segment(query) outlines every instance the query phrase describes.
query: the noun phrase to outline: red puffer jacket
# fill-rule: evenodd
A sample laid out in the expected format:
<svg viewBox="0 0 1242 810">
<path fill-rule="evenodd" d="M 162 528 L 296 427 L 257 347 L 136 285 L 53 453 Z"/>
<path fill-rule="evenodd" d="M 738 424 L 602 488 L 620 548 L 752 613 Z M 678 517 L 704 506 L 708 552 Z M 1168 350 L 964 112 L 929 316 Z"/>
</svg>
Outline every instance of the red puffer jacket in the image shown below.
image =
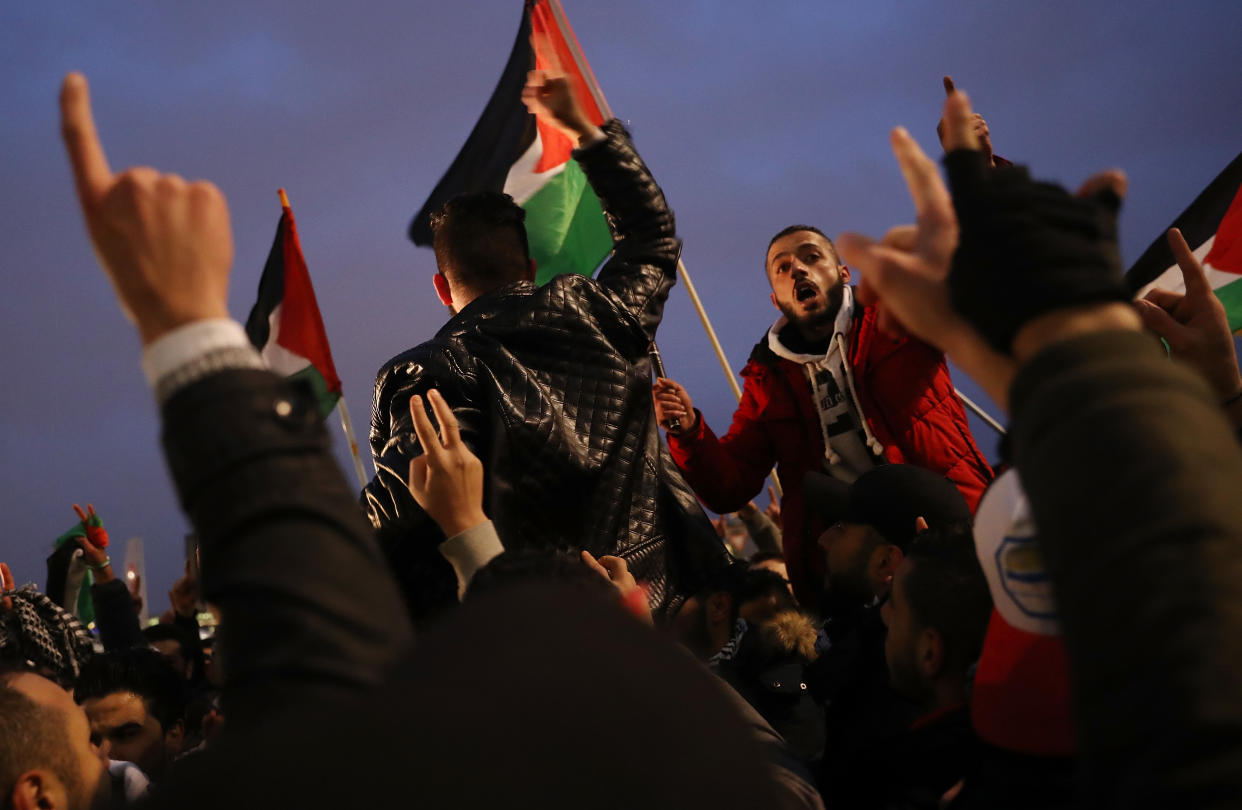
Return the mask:
<svg viewBox="0 0 1242 810">
<path fill-rule="evenodd" d="M 825 450 L 817 412 L 803 367 L 772 352 L 766 338 L 756 346 L 742 375 L 745 379 L 744 393 L 728 433 L 718 439 L 699 414 L 694 432 L 668 438 L 672 456 L 701 500 L 715 512 L 733 512 L 759 493 L 769 470 L 776 464 L 784 492 L 781 505 L 785 555 L 794 589 L 805 604 L 816 604 L 824 573 L 823 558 L 816 542 L 823 529 L 817 516 L 805 512 L 801 481 L 808 470 L 822 468 Z M 993 473 L 970 433 L 963 407 L 956 394 L 942 353 L 913 338 L 892 338 L 877 329 L 875 309 L 857 306 L 850 341 L 850 360 L 861 411 L 889 463 L 913 463 L 944 475 L 956 484 L 974 510 Z"/>
</svg>

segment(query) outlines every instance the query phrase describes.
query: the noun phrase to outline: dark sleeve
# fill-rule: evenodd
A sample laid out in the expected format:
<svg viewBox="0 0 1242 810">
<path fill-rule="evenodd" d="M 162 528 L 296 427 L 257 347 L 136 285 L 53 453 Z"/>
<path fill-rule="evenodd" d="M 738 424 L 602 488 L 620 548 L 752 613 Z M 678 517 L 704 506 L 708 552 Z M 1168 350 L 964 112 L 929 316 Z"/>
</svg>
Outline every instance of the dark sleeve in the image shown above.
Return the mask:
<svg viewBox="0 0 1242 810">
<path fill-rule="evenodd" d="M 675 221 L 661 191 L 620 123 L 614 119 L 603 126 L 606 138 L 574 153 L 602 206 L 614 236 L 614 253 L 597 275 L 598 281 L 611 292 L 622 307 L 639 319 L 649 338 L 654 338 L 669 290 L 675 281 L 681 244 L 675 233 Z"/>
<path fill-rule="evenodd" d="M 224 707 L 230 723 L 250 723 L 276 709 L 368 689 L 380 684 L 399 655 L 413 638 L 399 595 L 374 537 L 330 451 L 330 443 L 309 389 L 261 371 L 235 370 L 209 376 L 175 393 L 163 407 L 163 444 L 180 500 L 201 541 L 203 596 L 221 609 L 220 654 L 225 668 Z"/>
<path fill-rule="evenodd" d="M 131 595 L 123 579 L 116 578 L 108 582 L 92 584 L 91 594 L 95 610 L 95 622 L 103 647 L 109 651 L 147 645 L 140 626 L 138 616 L 133 607 Z"/>
<path fill-rule="evenodd" d="M 1050 347 L 1021 370 L 1012 388 L 1014 458 L 1029 498 L 1057 598 L 1070 664 L 1086 806 L 1181 807 L 1227 804 L 1242 796 L 1242 522 L 1242 454 L 1210 390 L 1192 372 L 1163 358 L 1157 343 L 1145 334 L 1120 332 L 1087 336 Z"/>
</svg>

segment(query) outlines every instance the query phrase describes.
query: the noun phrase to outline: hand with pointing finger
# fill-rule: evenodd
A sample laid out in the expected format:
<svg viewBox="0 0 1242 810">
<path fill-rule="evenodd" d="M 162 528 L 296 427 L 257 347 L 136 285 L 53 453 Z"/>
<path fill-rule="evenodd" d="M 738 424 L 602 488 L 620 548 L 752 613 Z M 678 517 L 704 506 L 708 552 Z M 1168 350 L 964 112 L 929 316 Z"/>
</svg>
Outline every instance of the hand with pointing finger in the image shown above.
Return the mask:
<svg viewBox="0 0 1242 810">
<path fill-rule="evenodd" d="M 1172 356 L 1190 365 L 1200 372 L 1222 400 L 1226 401 L 1242 392 L 1242 373 L 1239 369 L 1235 347 L 1224 306 L 1213 292 L 1202 266 L 1189 247 L 1180 231 L 1174 227 L 1167 234 L 1168 242 L 1183 276 L 1185 291 L 1182 295 L 1156 287 L 1134 303 L 1145 327 L 1166 341 Z"/>
<path fill-rule="evenodd" d="M 988 126 L 982 115 L 976 112 L 972 112 L 969 121 L 970 127 L 978 143 L 978 147 L 983 153 L 988 166 L 996 166 L 997 158 L 994 154 Z M 948 152 L 948 148 L 945 144 L 946 132 L 945 126 L 946 122 L 943 116 L 937 124 L 937 133 L 943 148 Z M 942 78 L 946 96 L 950 96 L 957 90 L 951 77 L 947 75 Z M 1003 162 L 1008 164 L 1008 160 Z"/>
<path fill-rule="evenodd" d="M 426 396 L 440 426 L 439 436 L 427 414 L 422 397 L 415 395 L 410 398 L 410 409 L 415 431 L 424 452 L 411 461 L 408 486 L 414 499 L 438 525 L 448 538 L 487 521 L 483 508 L 483 465 L 462 440 L 457 419 L 438 391 L 431 389 Z"/>
<path fill-rule="evenodd" d="M 227 284 L 233 257 L 233 243 L 226 200 L 216 186 L 202 181 L 189 183 L 177 176 L 141 166 L 113 175 L 96 131 L 85 77 L 74 72 L 64 79 L 60 97 L 62 131 L 85 221 L 99 262 L 112 283 L 123 311 L 136 325 L 144 346 L 177 327 L 197 320 L 227 317 Z"/>
</svg>

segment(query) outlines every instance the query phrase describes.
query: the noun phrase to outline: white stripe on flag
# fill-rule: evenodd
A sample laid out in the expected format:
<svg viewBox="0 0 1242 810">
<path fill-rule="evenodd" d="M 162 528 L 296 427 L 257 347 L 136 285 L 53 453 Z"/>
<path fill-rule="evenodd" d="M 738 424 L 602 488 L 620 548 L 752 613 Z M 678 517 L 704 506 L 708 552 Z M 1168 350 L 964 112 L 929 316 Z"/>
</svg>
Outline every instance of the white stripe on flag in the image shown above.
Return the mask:
<svg viewBox="0 0 1242 810">
<path fill-rule="evenodd" d="M 1152 282 L 1141 289 L 1136 297 L 1140 298 L 1153 288 L 1158 287 L 1179 294 L 1185 294 L 1185 286 L 1180 268 L 1175 263 Z M 1205 274 L 1212 289 L 1217 289 L 1242 279 L 1238 274 L 1220 271 L 1209 265 L 1204 265 Z M 1201 263 L 1210 251 L 1215 241 L 1214 235 L 1192 252 Z"/>
<path fill-rule="evenodd" d="M 261 356 L 269 369 L 276 373 L 286 377 L 301 371 L 311 365 L 308 359 L 292 352 L 277 343 L 280 324 L 280 316 L 283 306 L 283 302 L 276 306 L 269 316 L 269 335 L 268 340 L 261 352 Z"/>
<path fill-rule="evenodd" d="M 511 166 L 502 191 L 512 196 L 518 205 L 522 205 L 549 181 L 565 169 L 566 163 L 561 164 L 541 173 L 535 173 L 534 169 L 542 155 L 543 147 L 540 135 L 536 129 L 535 137 L 527 151 Z"/>
</svg>

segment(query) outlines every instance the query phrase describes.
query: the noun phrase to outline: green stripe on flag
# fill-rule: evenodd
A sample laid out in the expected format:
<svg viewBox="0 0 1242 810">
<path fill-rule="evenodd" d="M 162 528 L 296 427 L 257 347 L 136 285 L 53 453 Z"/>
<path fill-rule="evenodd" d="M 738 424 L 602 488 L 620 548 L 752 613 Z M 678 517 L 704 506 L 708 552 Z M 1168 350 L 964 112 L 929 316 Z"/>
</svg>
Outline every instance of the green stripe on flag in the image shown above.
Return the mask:
<svg viewBox="0 0 1242 810">
<path fill-rule="evenodd" d="M 613 239 L 598 199 L 591 189 L 577 161 L 570 160 L 565 168 L 523 204 L 527 214 L 526 224 L 531 256 L 536 262 L 536 283 L 543 284 L 562 273 L 577 273 L 590 276 L 613 247 Z"/>
<path fill-rule="evenodd" d="M 1242 329 L 1242 279 L 1228 283 L 1215 289 L 1214 293 L 1224 305 L 1228 319 L 1230 331 L 1236 333 Z"/>
<path fill-rule="evenodd" d="M 336 393 L 329 391 L 325 380 L 313 364 L 308 364 L 305 368 L 293 374 L 288 375 L 287 379 L 295 381 L 304 381 L 311 387 L 317 402 L 321 417 L 326 419 L 335 407 L 340 395 Z"/>
</svg>

